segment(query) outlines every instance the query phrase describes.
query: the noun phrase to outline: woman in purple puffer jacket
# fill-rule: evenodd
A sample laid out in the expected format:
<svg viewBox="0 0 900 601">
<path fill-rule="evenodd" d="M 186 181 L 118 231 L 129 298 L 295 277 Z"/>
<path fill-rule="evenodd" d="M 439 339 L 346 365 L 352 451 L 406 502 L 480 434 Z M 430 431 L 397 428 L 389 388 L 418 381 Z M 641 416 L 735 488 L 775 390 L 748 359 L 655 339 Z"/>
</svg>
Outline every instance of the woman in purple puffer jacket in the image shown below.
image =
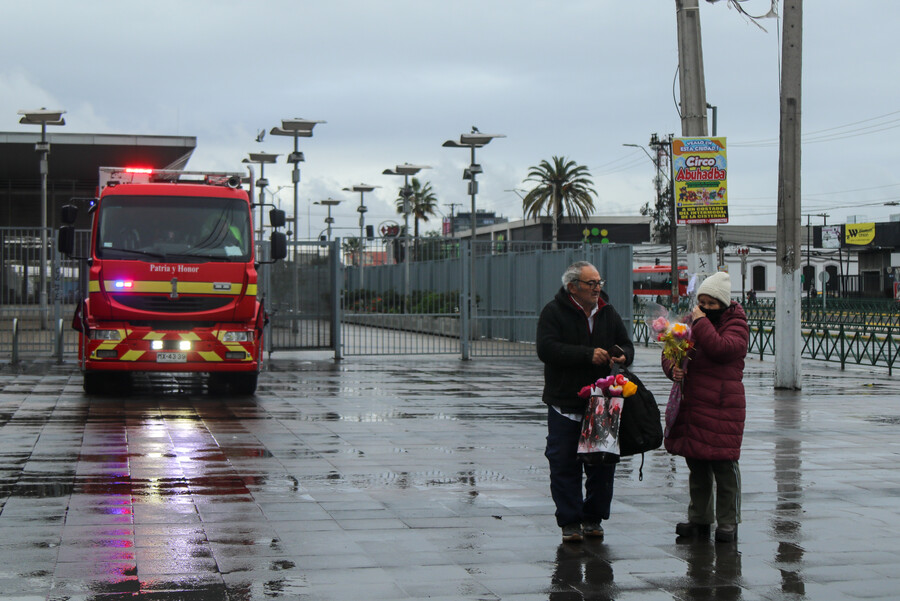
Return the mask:
<svg viewBox="0 0 900 601">
<path fill-rule="evenodd" d="M 708 538 L 711 524 L 716 521 L 715 538 L 717 542 L 734 542 L 737 538 L 737 525 L 740 521 L 741 478 L 738 464 L 744 428 L 746 403 L 742 379 L 749 338 L 749 330 L 745 313 L 740 304 L 731 300 L 731 285 L 728 273 L 719 272 L 705 279 L 698 290 L 691 329 L 693 347 L 688 353 L 689 360 L 683 370 L 666 359 L 662 360 L 663 370 L 670 379 L 682 382 L 683 396 L 677 417 L 664 444 L 669 453 L 685 457 L 690 472 L 689 479 L 690 503 L 688 509 L 688 521 L 677 525 L 676 533 L 679 537 Z"/>
</svg>

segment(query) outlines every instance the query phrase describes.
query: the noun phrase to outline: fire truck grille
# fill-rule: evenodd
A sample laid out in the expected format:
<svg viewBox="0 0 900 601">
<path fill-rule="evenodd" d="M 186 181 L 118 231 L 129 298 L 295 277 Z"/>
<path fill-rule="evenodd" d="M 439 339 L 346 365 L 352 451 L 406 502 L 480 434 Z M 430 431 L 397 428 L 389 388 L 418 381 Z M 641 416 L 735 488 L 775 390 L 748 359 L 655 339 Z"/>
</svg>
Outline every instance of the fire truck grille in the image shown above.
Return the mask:
<svg viewBox="0 0 900 601">
<path fill-rule="evenodd" d="M 112 295 L 113 300 L 122 305 L 133 309 L 152 312 L 169 313 L 181 313 L 206 311 L 218 309 L 226 306 L 233 301 L 233 297 L 209 297 L 183 296 L 173 299 L 166 295 L 123 295 Z"/>
</svg>

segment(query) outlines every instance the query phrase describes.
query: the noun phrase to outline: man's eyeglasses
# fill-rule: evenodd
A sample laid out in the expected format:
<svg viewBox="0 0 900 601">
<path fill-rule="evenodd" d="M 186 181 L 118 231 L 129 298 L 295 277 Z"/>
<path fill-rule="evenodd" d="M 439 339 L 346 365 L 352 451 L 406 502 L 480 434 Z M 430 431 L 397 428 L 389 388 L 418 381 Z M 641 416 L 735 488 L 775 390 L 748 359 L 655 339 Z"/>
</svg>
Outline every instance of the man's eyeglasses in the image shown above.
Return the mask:
<svg viewBox="0 0 900 601">
<path fill-rule="evenodd" d="M 578 279 L 576 281 L 580 282 L 586 285 L 590 288 L 602 288 L 605 284 L 605 280 L 590 280 L 586 281 Z"/>
</svg>

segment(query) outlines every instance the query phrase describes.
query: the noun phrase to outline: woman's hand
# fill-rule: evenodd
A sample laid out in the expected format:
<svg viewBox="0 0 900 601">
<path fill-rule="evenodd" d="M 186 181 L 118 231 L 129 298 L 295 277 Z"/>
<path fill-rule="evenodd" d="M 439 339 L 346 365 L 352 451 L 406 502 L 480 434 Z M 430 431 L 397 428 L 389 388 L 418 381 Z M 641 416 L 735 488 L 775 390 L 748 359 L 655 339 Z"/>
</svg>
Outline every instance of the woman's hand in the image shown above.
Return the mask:
<svg viewBox="0 0 900 601">
<path fill-rule="evenodd" d="M 701 309 L 699 305 L 695 305 L 692 311 L 692 320 L 695 321 L 701 318 L 706 316 L 705 312 Z"/>
<path fill-rule="evenodd" d="M 673 381 L 677 382 L 681 382 L 683 379 L 685 374 L 685 370 L 679 367 L 673 367 L 672 372 L 672 377 Z"/>
</svg>

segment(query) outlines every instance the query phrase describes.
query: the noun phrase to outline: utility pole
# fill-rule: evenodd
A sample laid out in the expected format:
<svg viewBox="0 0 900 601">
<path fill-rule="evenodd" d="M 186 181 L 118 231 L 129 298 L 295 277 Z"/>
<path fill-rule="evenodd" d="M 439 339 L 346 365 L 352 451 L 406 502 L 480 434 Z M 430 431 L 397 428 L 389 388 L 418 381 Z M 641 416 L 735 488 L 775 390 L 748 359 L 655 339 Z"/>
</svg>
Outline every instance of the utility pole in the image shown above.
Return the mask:
<svg viewBox="0 0 900 601">
<path fill-rule="evenodd" d="M 670 134 L 664 138 L 660 138 L 658 134 L 652 134 L 649 145 L 655 152 L 654 164 L 657 169 L 656 181 L 657 197 L 657 209 L 661 203 L 660 199 L 664 197 L 668 199 L 667 205 L 669 217 L 670 259 L 671 267 L 670 274 L 672 307 L 677 306 L 680 294 L 679 285 L 678 255 L 677 246 L 677 229 L 674 196 L 673 150 L 672 146 L 674 135 Z M 664 174 L 663 156 L 668 162 L 668 176 Z M 662 177 L 668 177 L 668 183 L 665 192 L 662 187 Z"/>
<path fill-rule="evenodd" d="M 451 215 L 450 224 L 451 230 L 450 237 L 455 237 L 455 207 L 459 206 L 461 207 L 463 203 L 446 203 L 445 206 L 449 207 Z"/>
<path fill-rule="evenodd" d="M 679 62 L 679 74 L 682 135 L 686 137 L 707 137 L 707 109 L 698 0 L 676 0 Z M 687 252 L 689 272 L 697 275 L 701 281 L 716 271 L 715 232 L 715 224 L 687 225 Z"/>
<path fill-rule="evenodd" d="M 802 347 L 800 322 L 801 314 L 801 178 L 801 77 L 802 55 L 802 0 L 785 0 L 783 8 L 782 65 L 781 71 L 780 126 L 777 223 L 776 260 L 776 273 L 775 378 L 775 389 L 801 389 L 802 372 L 800 359 Z"/>
</svg>

